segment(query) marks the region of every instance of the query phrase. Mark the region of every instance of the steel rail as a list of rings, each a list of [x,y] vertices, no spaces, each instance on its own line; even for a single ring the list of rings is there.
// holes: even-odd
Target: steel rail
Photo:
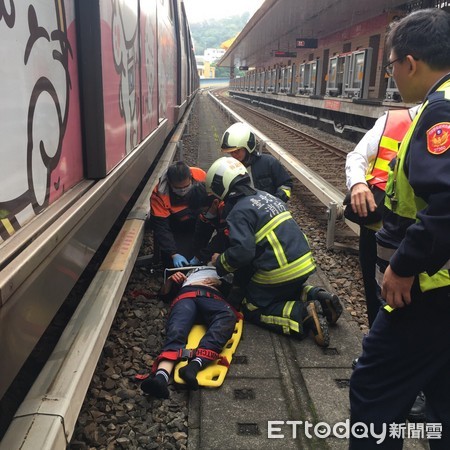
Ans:
[[[283,148],[249,123],[243,118],[226,105],[216,96],[211,93],[209,94],[219,108],[234,121],[238,121],[246,123],[251,129],[265,148],[276,158],[319,200],[326,206],[327,222],[327,248],[335,247],[335,241],[334,243],[336,222],[339,220],[344,221],[349,228],[356,234],[359,235],[359,225],[345,219],[343,215],[343,201],[345,197],[344,193],[340,191],[296,158],[291,155],[290,152]],[[314,137],[313,140],[317,141]]]

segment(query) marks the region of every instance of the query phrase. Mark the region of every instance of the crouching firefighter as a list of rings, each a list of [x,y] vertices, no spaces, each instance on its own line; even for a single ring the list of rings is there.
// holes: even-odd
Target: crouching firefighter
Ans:
[[[246,167],[235,159],[224,157],[214,162],[207,173],[206,182],[207,190],[224,201],[228,212],[227,218],[229,246],[223,253],[212,255],[219,276],[244,270],[248,272],[247,282],[242,288],[245,297],[241,306],[245,319],[270,330],[300,339],[312,333],[316,344],[325,347],[329,345],[328,323],[335,323],[343,310],[338,297],[321,288],[305,285],[308,278],[315,270],[316,266],[306,237],[288,210],[285,203],[269,193],[252,188]]]
[[[224,288],[215,268],[210,266],[200,266],[185,274],[181,272],[176,272],[168,278],[159,293],[162,300],[172,300],[166,328],[166,338],[162,351],[153,364],[151,376],[141,383],[141,389],[146,393],[158,398],[169,398],[168,381],[175,365],[180,359],[189,359],[189,364],[179,370],[179,375],[193,391],[198,389],[197,373],[215,360],[221,359],[220,363],[226,365],[230,364],[225,358],[221,358],[219,354],[233,333],[236,322],[240,315],[225,301],[220,289]],[[189,332],[195,323],[206,324],[207,330],[200,341],[197,349],[189,351],[185,348]]]

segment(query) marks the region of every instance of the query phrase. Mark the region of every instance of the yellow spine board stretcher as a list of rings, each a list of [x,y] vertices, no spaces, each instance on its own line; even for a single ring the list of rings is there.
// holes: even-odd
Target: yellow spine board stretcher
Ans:
[[[219,363],[219,359],[210,364],[204,369],[197,374],[197,381],[200,386],[213,387],[218,387],[222,385],[229,368]],[[243,327],[243,319],[239,319],[236,323],[233,333],[219,356],[225,357],[230,364],[241,338]],[[188,336],[186,347],[188,349],[196,349],[201,339],[204,335],[206,331],[206,325],[195,324],[192,328]],[[185,384],[185,382],[179,375],[179,370],[188,364],[188,361],[181,361],[175,366],[174,377],[174,381],[179,384]],[[166,269],[164,275],[164,282],[171,273],[178,271],[187,272],[195,267],[191,266],[178,269]]]
[[[197,374],[197,381],[200,386],[215,387],[221,386],[224,380],[229,367],[221,364],[216,360],[210,364],[204,369]],[[243,320],[236,321],[235,330],[225,346],[220,355],[224,357],[231,363],[233,355],[235,352],[241,338],[243,326]],[[206,326],[197,324],[193,326],[189,334],[186,346],[187,349],[196,349],[201,339],[206,331]],[[179,370],[188,364],[188,361],[181,361],[175,366],[174,379],[175,382],[181,384],[185,384],[184,380],[179,375]]]

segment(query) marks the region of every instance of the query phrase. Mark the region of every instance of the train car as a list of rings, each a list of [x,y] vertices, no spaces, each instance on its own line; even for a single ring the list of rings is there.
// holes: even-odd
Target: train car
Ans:
[[[160,150],[197,91],[199,84],[189,27],[182,0],[23,0],[4,3],[0,10],[0,54],[3,62],[0,70],[1,120],[0,210],[0,399],[6,391],[138,186],[153,164]]]

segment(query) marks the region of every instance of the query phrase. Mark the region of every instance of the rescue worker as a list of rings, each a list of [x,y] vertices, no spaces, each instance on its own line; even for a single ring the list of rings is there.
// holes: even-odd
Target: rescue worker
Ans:
[[[197,373],[209,364],[220,358],[219,354],[234,332],[236,321],[239,315],[226,303],[220,289],[222,283],[215,268],[210,266],[201,266],[190,271],[186,275],[180,271],[168,277],[160,292],[160,299],[165,300],[172,300],[166,330],[166,338],[162,351],[153,364],[151,376],[141,383],[141,389],[146,393],[158,398],[169,398],[168,381],[175,365],[180,359],[186,358],[190,360],[188,364],[179,370],[179,375],[193,391],[198,389]],[[198,320],[207,326],[207,331],[200,341],[197,349],[192,352],[185,349],[188,335],[192,327]],[[225,359],[220,363],[229,364]]]
[[[270,154],[262,154],[257,149],[257,145],[256,136],[247,125],[241,122],[237,122],[229,127],[222,136],[221,147],[222,152],[228,154],[239,161],[246,167],[253,184],[256,189],[268,192],[286,202],[290,199],[293,183],[290,175],[280,162]]]
[[[351,194],[351,204],[353,211],[361,217],[367,217],[368,211],[373,211],[377,208],[372,189],[381,189],[384,193],[388,176],[388,164],[396,155],[401,142],[421,105],[417,105],[409,109],[389,110],[375,122],[374,127],[367,132],[352,152],[347,155],[346,164],[346,174],[347,186]],[[361,225],[359,241],[359,259],[363,278],[369,326],[371,327],[380,308],[385,303],[381,297],[381,290],[375,279],[375,272],[377,257],[375,232],[381,228],[381,220],[374,223]],[[409,421],[425,421],[425,396],[421,391],[415,401],[408,416]],[[352,368],[356,366],[358,358],[353,361]]]
[[[388,174],[388,163],[395,157],[402,139],[409,127],[420,106],[420,105],[409,109],[389,110],[375,122],[373,128],[368,131],[352,152],[348,153],[346,160],[346,183],[351,195],[351,206],[354,212],[363,218],[367,217],[369,211],[375,211],[378,206],[374,198],[373,190],[377,189],[384,192]],[[369,326],[370,328],[381,306],[380,290],[375,279],[376,253],[376,245],[375,232],[381,228],[381,220],[371,224],[361,225],[359,241],[359,258],[363,279],[367,308]]]
[[[198,212],[189,208],[189,202],[190,192],[194,184],[205,181],[206,174],[201,168],[190,167],[182,161],[177,161],[171,165],[161,177],[158,184],[153,190],[150,201],[150,223],[154,231],[155,243],[158,247],[164,267],[181,267],[189,265],[189,259],[193,257],[192,241],[190,237],[194,230]]]
[[[193,237],[194,255],[196,256],[190,261],[193,265],[202,263],[206,263],[210,261],[213,253],[224,251],[228,244],[228,240],[226,234],[225,207],[224,203],[211,194],[208,195],[204,183],[198,183],[193,189],[189,204],[192,209],[200,211],[197,220]]]
[[[387,304],[378,314],[363,344],[363,352],[350,380],[351,422],[361,429],[364,425],[373,430],[363,437],[351,435],[350,449],[402,448],[403,436],[389,433],[389,425],[395,423],[406,428],[405,419],[419,391],[426,394],[428,425],[433,424],[433,433],[428,441],[431,449],[450,449],[450,273],[450,84],[450,14],[438,7],[416,11],[393,23],[387,37],[387,47],[390,51],[390,61],[387,68],[392,73],[403,100],[407,102],[423,102],[402,142],[395,161],[391,166],[386,190],[385,211],[382,228],[377,232],[377,273],[382,295]],[[378,446],[376,436],[384,430],[386,434]]]
[[[233,158],[223,157],[213,163],[207,173],[206,184],[207,190],[225,202],[225,206],[229,211],[226,217],[228,231],[229,247],[221,254],[214,254],[212,261],[216,266],[219,275],[234,273],[238,270],[247,270],[249,274],[248,283],[243,287],[245,295],[242,307],[245,319],[273,331],[301,339],[312,333],[317,344],[326,347],[329,343],[328,321],[335,324],[342,311],[338,297],[320,288],[305,285],[308,278],[315,270],[315,263],[305,235],[295,221],[284,202],[270,194],[253,188],[247,171],[243,164]]]

